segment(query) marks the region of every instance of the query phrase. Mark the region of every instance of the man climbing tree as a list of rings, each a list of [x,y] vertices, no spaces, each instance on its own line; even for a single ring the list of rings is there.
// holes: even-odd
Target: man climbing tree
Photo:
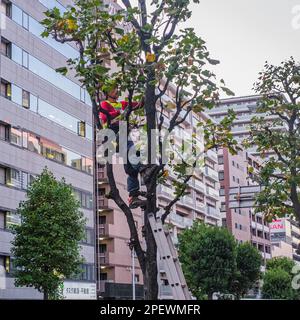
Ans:
[[[127,175],[127,188],[129,195],[129,208],[134,209],[145,205],[145,201],[139,197],[144,194],[140,191],[140,185],[138,177],[139,173],[144,171],[148,166],[142,166],[141,163],[134,164],[129,161],[129,157],[128,153],[134,146],[132,140],[127,140],[127,146],[126,157],[124,160],[124,168]],[[116,134],[117,145],[119,145],[119,118],[122,112],[126,109],[128,105],[128,101],[122,101],[118,102],[119,94],[118,89],[115,85],[106,95],[106,100],[101,102],[101,108],[103,112],[100,112],[100,117],[103,128],[107,125],[107,117],[111,118],[111,123],[109,128]],[[143,103],[132,102],[133,110],[143,106]],[[153,170],[148,170],[147,175],[149,176]],[[104,110],[108,112],[108,116],[104,113]]]
[[[165,143],[164,126],[168,134],[182,124],[192,112],[199,114],[206,108],[210,108],[218,102],[220,89],[227,94],[233,93],[226,88],[223,80],[217,86],[215,75],[205,67],[209,65],[216,65],[218,61],[211,59],[203,40],[197,36],[192,28],[184,28],[177,32],[178,25],[190,18],[189,0],[153,0],[149,6],[145,0],[138,0],[138,9],[128,0],[119,1],[123,7],[116,11],[110,10],[109,6],[98,0],[76,0],[73,7],[68,7],[64,14],[56,8],[45,13],[47,17],[43,22],[46,29],[43,35],[52,37],[62,43],[75,43],[79,49],[79,59],[68,59],[68,67],[59,68],[58,71],[65,75],[69,69],[75,70],[77,76],[91,96],[94,116],[98,129],[103,128],[98,116],[102,112],[106,117],[106,125],[109,129],[116,119],[112,117],[101,102],[105,99],[105,92],[110,92],[115,85],[127,95],[127,103],[120,118],[127,124],[129,136],[131,124],[138,122],[139,117],[145,119],[145,123],[142,127],[147,138],[147,159],[146,164],[149,178],[146,182],[146,202],[144,208],[144,233],[146,248],[142,248],[131,209],[121,197],[114,178],[113,163],[108,162],[106,166],[110,189],[109,197],[113,199],[126,216],[130,232],[131,244],[137,255],[143,274],[146,299],[157,299],[158,294],[157,271],[157,249],[148,218],[149,213],[157,213],[157,201],[156,192],[158,184],[163,183],[166,178],[166,168],[173,171],[176,178],[173,183],[175,192],[174,199],[163,209],[162,216],[163,222],[177,201],[186,193],[187,182],[191,179],[193,169],[199,165],[200,151],[196,148],[192,148],[191,161],[174,162],[172,156],[165,162],[163,152]],[[204,133],[206,150],[220,146],[228,146],[233,153],[237,147],[230,134],[230,125],[234,116],[230,114],[218,126],[210,121],[199,121],[198,126]],[[174,95],[167,104],[164,98],[171,84],[174,89]],[[143,108],[134,111],[135,102],[143,101]],[[110,70],[108,65],[115,65],[116,69]],[[153,132],[157,133],[158,139],[153,139]],[[164,121],[167,114],[169,122]],[[192,0],[198,4],[198,0]]]

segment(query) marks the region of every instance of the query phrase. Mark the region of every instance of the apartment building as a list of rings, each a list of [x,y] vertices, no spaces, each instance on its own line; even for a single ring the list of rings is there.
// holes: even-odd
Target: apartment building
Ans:
[[[73,186],[75,195],[79,199],[83,213],[87,219],[86,228],[86,238],[81,244],[84,261],[82,274],[76,279],[66,280],[64,284],[64,294],[67,299],[96,299],[95,264],[95,234],[93,200],[94,179],[93,174],[93,124],[91,103],[86,91],[75,78],[69,75],[65,77],[56,73],[55,69],[65,65],[67,58],[78,56],[77,49],[69,44],[60,44],[51,39],[43,39],[40,35],[43,29],[39,22],[44,18],[44,13],[48,8],[59,7],[62,12],[71,1],[39,0],[0,0],[1,24],[0,34],[1,38],[0,73],[1,85],[0,108],[0,254],[0,299],[38,299],[43,298],[39,292],[31,288],[15,288],[13,274],[14,265],[10,250],[13,237],[10,226],[20,223],[20,218],[15,213],[20,201],[25,200],[25,192],[31,180],[47,166],[59,180],[62,176]]]
[[[299,222],[293,217],[287,217],[283,218],[274,219],[270,225],[270,229],[272,248],[272,256],[276,257],[277,256],[285,256],[290,258],[294,260],[295,262],[300,263],[300,256],[299,252],[300,240],[300,229]]]
[[[251,95],[253,96],[235,97],[221,100],[220,103],[213,108],[207,111],[208,115],[212,118],[218,123],[227,115],[229,109],[233,110],[236,114],[236,118],[233,123],[231,131],[235,139],[239,142],[241,142],[249,136],[251,119],[255,116],[264,116],[266,120],[272,121],[278,117],[276,116],[267,116],[263,114],[257,112],[257,103],[261,97],[258,95]],[[252,155],[259,156],[259,154],[257,151],[257,146],[248,147],[247,152]],[[273,154],[269,152],[266,156]]]
[[[261,162],[255,157],[244,151],[240,151],[237,155],[233,155],[225,148],[219,150],[218,156],[219,170],[219,178],[221,186],[220,190],[221,200],[221,206],[222,224],[227,227],[234,236],[239,242],[244,242],[249,241],[260,251],[264,260],[272,258],[271,257],[270,228],[268,223],[263,220],[263,213],[254,214],[254,208],[231,208],[229,200],[229,194],[230,188],[241,186],[247,186],[256,184],[253,178],[261,165]]]

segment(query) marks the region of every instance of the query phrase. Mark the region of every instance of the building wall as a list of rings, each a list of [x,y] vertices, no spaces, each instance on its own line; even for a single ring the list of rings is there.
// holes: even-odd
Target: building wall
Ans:
[[[11,132],[10,140],[0,140],[0,169],[9,171],[16,170],[23,176],[38,175],[46,165],[59,180],[63,177],[79,192],[80,196],[88,196],[88,201],[92,202],[93,196],[93,183],[92,161],[93,153],[91,136],[81,137],[76,130],[76,124],[71,128],[67,127],[69,117],[85,123],[91,134],[92,118],[92,110],[88,98],[84,102],[65,90],[65,83],[72,83],[80,91],[79,83],[72,75],[68,75],[68,80],[62,76],[61,82],[51,83],[51,77],[40,76],[42,69],[34,69],[33,62],[37,59],[47,68],[55,69],[64,65],[67,57],[62,54],[64,50],[57,51],[56,46],[53,42],[46,43],[38,35],[35,23],[44,17],[43,13],[47,8],[38,0],[12,0],[13,18],[6,17],[6,28],[0,31],[0,36],[11,42],[13,58],[4,56],[3,51],[0,57],[0,77],[12,84],[12,96],[11,101],[2,95],[0,99],[0,120]],[[1,181],[0,186],[0,217],[4,221],[7,211],[13,211],[17,208],[20,201],[25,199],[25,187],[17,184],[13,185]],[[89,269],[92,273],[88,281],[78,282],[78,287],[85,282],[95,283],[94,269],[95,265],[94,226],[94,216],[92,204],[82,209],[87,220],[86,226],[90,233],[91,242],[82,244],[82,254]],[[0,288],[0,298],[41,298],[41,294],[30,288],[15,288],[13,284],[14,279],[7,273],[5,279],[5,288]],[[0,223],[0,254],[2,261],[10,256],[12,234],[5,225]],[[57,161],[48,153],[29,150],[29,144],[37,146],[37,142],[45,147],[51,148],[65,157],[63,161]],[[31,94],[30,108],[26,109],[16,102],[17,94],[22,88]],[[34,97],[37,99],[39,109],[44,101],[57,109],[48,110],[47,114],[38,113],[33,107]],[[20,140],[20,146],[12,141],[12,129],[15,133],[22,131],[23,136]],[[23,55],[23,64],[15,55],[21,51]],[[33,144],[27,136],[30,132],[36,138]],[[35,19],[22,26],[22,14],[23,16],[23,24],[26,19]],[[67,48],[66,53],[75,51],[66,44]],[[65,5],[71,1],[60,1]],[[53,110],[64,113],[53,114]],[[80,170],[76,168],[83,161]],[[57,4],[54,0],[47,3]],[[85,165],[89,166],[89,170],[85,170]],[[0,2],[3,10],[4,1]],[[28,66],[24,65],[25,61],[29,62]]]
[[[257,103],[259,100],[260,96],[256,95],[251,96],[239,97],[230,98],[221,100],[220,103],[213,108],[207,111],[208,115],[212,118],[217,122],[219,122],[226,116],[229,109],[233,110],[236,114],[236,118],[232,125],[231,131],[235,139],[240,142],[249,137],[251,119],[256,115]],[[247,152],[255,156],[259,156],[256,145],[251,147],[247,148]],[[265,116],[265,119],[271,121],[277,118],[275,116]],[[268,156],[273,154],[270,152],[265,154]]]
[[[218,156],[219,166],[219,177],[221,185],[221,195],[222,221],[223,225],[227,227],[239,242],[244,242],[249,241],[261,252],[263,259],[271,259],[270,234],[269,224],[263,220],[263,213],[254,213],[254,208],[231,208],[229,200],[229,194],[230,188],[241,186],[255,185],[255,183],[252,179],[253,174],[249,173],[248,167],[251,166],[254,170],[258,170],[260,163],[258,159],[244,151],[240,151],[237,155],[233,155],[225,148],[219,150]]]

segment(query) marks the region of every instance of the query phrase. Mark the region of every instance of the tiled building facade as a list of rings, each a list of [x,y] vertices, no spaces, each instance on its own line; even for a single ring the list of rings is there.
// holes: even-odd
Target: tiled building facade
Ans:
[[[55,69],[64,65],[67,59],[78,55],[76,48],[67,44],[61,45],[50,39],[43,39],[40,35],[43,29],[39,22],[44,16],[45,9],[57,6],[62,10],[72,1],[38,0],[16,0],[10,1],[0,0],[1,22],[1,44],[0,67],[1,89],[0,106],[0,265],[2,272],[2,286],[0,290],[0,298],[41,298],[41,294],[30,288],[14,288],[13,269],[13,258],[10,253],[12,236],[10,225],[21,222],[15,211],[20,201],[25,199],[25,192],[31,180],[47,166],[59,180],[62,176],[73,186],[75,195],[80,200],[82,212],[87,219],[86,228],[86,239],[81,245],[85,261],[82,267],[84,271],[79,280],[65,282],[65,288],[69,288],[69,298],[90,298],[95,296],[95,235],[93,201],[93,148],[92,111],[87,93],[72,76],[65,77],[56,73]]]

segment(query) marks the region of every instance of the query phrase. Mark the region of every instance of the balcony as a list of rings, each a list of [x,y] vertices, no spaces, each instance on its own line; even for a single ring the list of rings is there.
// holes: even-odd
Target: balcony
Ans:
[[[97,173],[97,182],[99,183],[108,181],[107,180],[107,175],[105,166],[104,168],[100,167],[102,168],[98,168]]]
[[[214,181],[219,182],[218,172],[215,170],[207,166],[205,168],[205,175],[208,177],[213,179]]]
[[[204,192],[205,190],[205,186],[203,182],[197,179],[195,179],[194,182],[194,186],[197,191]]]
[[[206,192],[207,196],[209,196],[215,199],[216,200],[220,199],[219,198],[219,192],[211,187],[207,186],[206,188]]]
[[[215,152],[212,150],[208,150],[206,154],[206,158],[207,157],[216,163],[218,163],[218,158],[216,152]]]
[[[193,220],[192,219],[183,217],[173,212],[169,215],[169,217],[171,222],[180,227],[181,228],[187,228],[192,226],[193,222]]]
[[[158,192],[158,195],[165,196],[170,199],[170,198],[173,199],[174,197],[174,193],[173,189],[169,187],[164,185],[160,185]]]
[[[102,252],[104,253],[99,253],[99,262],[100,266],[104,266],[109,265],[109,252]]]
[[[196,200],[195,207],[196,210],[201,212],[204,213],[205,211],[205,207],[204,203]]]
[[[182,197],[181,200],[182,203],[188,205],[192,207],[194,207],[194,201],[193,197],[189,196],[190,195],[186,195]]]
[[[106,197],[101,195],[100,197],[99,195],[97,202],[97,206],[99,210],[104,209],[109,209],[108,200]]]
[[[110,227],[111,225],[107,223],[108,224],[100,224],[99,227],[99,235],[102,239],[102,237],[107,238],[109,238],[111,236],[110,231]]]
[[[209,206],[207,206],[206,211],[207,215],[212,216],[218,218],[220,218],[220,211],[217,209],[213,207]]]

